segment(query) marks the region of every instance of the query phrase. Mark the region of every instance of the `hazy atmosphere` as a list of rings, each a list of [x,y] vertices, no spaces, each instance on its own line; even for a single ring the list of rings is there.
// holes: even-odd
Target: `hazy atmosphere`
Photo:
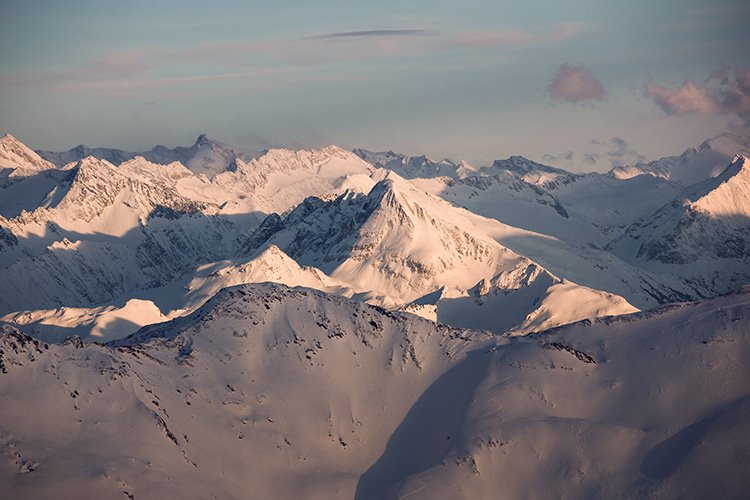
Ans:
[[[31,1],[2,1],[0,23],[0,131],[10,132],[35,149],[62,150],[81,143],[139,151],[159,145],[190,145],[201,132],[242,147],[318,147],[334,143],[345,148],[389,149],[484,164],[513,153],[576,171],[598,170],[672,154],[699,143],[705,138],[743,125],[750,116],[748,2],[683,1],[573,1],[569,2],[427,1],[352,2],[348,1],[224,2],[214,4],[192,1]]]
[[[750,2],[678,1],[309,1],[0,1],[0,498],[24,499],[494,500],[499,499],[750,499]]]

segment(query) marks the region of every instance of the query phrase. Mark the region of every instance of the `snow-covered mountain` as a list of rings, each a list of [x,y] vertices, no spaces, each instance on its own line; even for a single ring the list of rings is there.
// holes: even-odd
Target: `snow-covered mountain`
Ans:
[[[474,350],[491,345],[490,335],[452,329],[409,315],[392,313],[356,302],[310,290],[273,285],[253,285],[226,289],[189,317],[144,330],[109,347],[74,342],[45,346],[6,327],[0,337],[0,392],[9,403],[0,408],[0,445],[9,458],[0,464],[0,484],[10,496],[45,496],[59,490],[64,479],[68,494],[104,497],[126,493],[138,497],[209,496],[236,497],[352,497],[359,476],[379,457],[388,438],[421,393]],[[459,401],[469,397],[458,384],[454,391]],[[55,414],[58,426],[45,425],[44,419]],[[61,453],[75,448],[75,455]]]
[[[237,228],[230,218],[220,215],[217,204],[187,198],[176,192],[167,175],[158,180],[141,175],[127,164],[117,168],[102,159],[86,158],[65,172],[67,176],[49,192],[45,204],[10,219],[0,218],[0,227],[8,237],[0,255],[3,277],[0,283],[0,310],[4,313],[17,310],[58,307],[100,305],[135,290],[161,285],[202,263],[222,258],[236,250]],[[175,169],[192,174],[183,167],[175,165]]]
[[[485,167],[331,146],[317,150],[273,149],[254,155],[203,136],[190,148],[158,148],[140,155],[96,148],[50,155],[51,164],[9,135],[0,140],[0,462],[0,495],[14,498],[71,497],[383,498],[610,497],[748,497],[750,488],[746,478],[750,403],[750,160],[739,155],[718,173],[709,165],[743,144],[724,134],[689,155],[641,166],[644,173],[576,174],[514,156]],[[715,296],[698,304],[684,301]]]
[[[610,249],[618,255],[652,269],[669,268],[671,273],[680,274],[694,281],[706,289],[707,294],[725,292],[746,284],[750,279],[750,160],[746,157],[738,155],[720,175],[697,184],[686,190],[681,197],[662,207],[651,216],[631,225],[623,235],[611,243]]]
[[[283,212],[293,208],[309,196],[335,196],[348,189],[359,191],[367,190],[374,184],[370,178],[378,170],[350,152],[335,146],[329,146],[318,150],[304,150],[272,149],[261,156],[246,163],[241,160],[235,161],[235,170],[218,175],[212,180],[213,184],[226,192],[236,193],[234,200],[229,202],[227,209],[241,212],[252,211],[268,214],[274,212]]]
[[[395,174],[389,173],[387,178],[374,185],[367,195],[348,191],[331,202],[310,197],[284,217],[272,215],[251,235],[243,249],[244,255],[249,255],[264,245],[275,244],[300,263],[317,267],[333,277],[355,284],[362,289],[370,288],[377,296],[399,302],[408,301],[443,285],[467,288],[483,277],[494,274],[507,266],[515,267],[523,258],[501,247],[491,238],[472,227],[481,222],[479,218],[417,190]]]
[[[496,160],[491,167],[484,167],[474,174],[455,179],[444,178],[416,179],[411,180],[419,188],[442,197],[454,204],[499,221],[536,232],[551,235],[570,243],[603,247],[628,225],[651,213],[680,193],[683,186],[660,178],[648,176],[626,179],[619,179],[597,173],[577,174],[530,161],[522,157],[512,157],[505,160]]]
[[[79,145],[65,152],[38,151],[39,155],[47,161],[61,167],[68,164],[77,162],[87,157],[92,157],[103,160],[116,165],[140,156],[153,163],[165,165],[175,162],[181,163],[196,174],[203,174],[210,178],[219,173],[233,169],[235,159],[248,161],[263,154],[263,152],[229,145],[211,138],[205,134],[201,134],[193,145],[188,147],[179,146],[171,149],[159,144],[147,152],[131,152],[110,148],[90,148],[84,145]]]
[[[391,172],[365,195],[349,192],[329,201],[311,197],[285,216],[270,215],[242,246],[241,255],[251,255],[273,245],[301,264],[320,269],[355,296],[387,307],[405,306],[404,310],[455,326],[482,328],[501,333],[515,327],[525,331],[544,325],[556,325],[586,317],[631,312],[636,309],[621,297],[603,293],[597,307],[592,307],[592,295],[600,292],[568,294],[568,302],[546,300],[563,281],[537,264],[498,243],[488,230],[502,231],[499,224],[453,206],[438,198],[418,190],[405,180]],[[567,287],[585,290],[580,286],[567,281]]]
[[[663,158],[646,163],[639,163],[634,165],[614,167],[608,174],[614,178],[623,179],[645,174],[669,180],[684,186],[688,186],[717,176],[721,173],[736,154],[750,154],[750,136],[726,132],[704,142],[697,148],[692,148],[685,151],[681,155]]]
[[[359,148],[355,148],[352,152],[365,161],[375,166],[396,172],[400,176],[407,179],[443,177],[459,178],[477,171],[474,167],[465,162],[455,163],[447,159],[436,161],[424,156],[410,156],[391,151],[383,152],[374,152]]]
[[[7,133],[0,138],[0,187],[6,187],[26,177],[32,176],[43,171],[54,169],[54,165],[44,159],[17,139],[8,133]]]
[[[511,328],[527,331],[593,315],[624,313],[654,303],[653,297],[692,297],[683,284],[657,279],[613,261],[611,255],[581,257],[582,252],[561,242],[537,244],[538,235],[476,216],[421,191],[391,171],[376,168],[351,153],[333,146],[316,151],[272,150],[248,163],[236,158],[233,169],[209,178],[198,176],[178,162],[160,166],[139,156],[117,166],[89,157],[63,170],[44,171],[45,180],[35,197],[45,200],[31,211],[10,211],[8,219],[0,219],[4,237],[0,258],[6,278],[0,286],[0,312],[30,332],[46,332],[44,339],[71,333],[112,336],[96,326],[132,298],[152,304],[143,309],[158,311],[156,318],[193,310],[223,286],[272,279],[295,285],[311,286],[391,307],[402,307],[447,288],[450,294],[416,312],[421,315],[463,326],[479,326],[498,332]],[[529,204],[554,211],[555,220],[564,216],[564,210],[542,186],[523,180],[533,166],[517,159],[504,171],[496,161],[494,175],[471,175],[458,180],[432,179],[467,186],[511,186],[517,208]],[[492,297],[509,293],[516,298],[505,303],[508,311],[497,313],[497,299],[473,297],[482,282],[495,282],[501,275],[521,275],[532,263],[524,254],[541,262],[549,279],[537,282],[533,292],[517,293],[515,285],[491,292]],[[268,267],[256,250],[265,243],[277,245],[285,258],[295,265],[265,278]],[[549,299],[548,294],[564,286],[576,288],[576,306]],[[252,232],[265,214],[292,211],[283,217],[287,236],[278,233],[280,217],[274,214]],[[224,276],[201,277],[205,269],[223,270]],[[70,317],[81,317],[81,329],[71,325]],[[598,272],[605,267],[615,271],[611,278]],[[234,258],[241,241],[246,240],[239,259]],[[556,303],[553,312],[533,312]],[[604,304],[585,306],[597,296]],[[311,270],[297,272],[300,263]],[[545,317],[535,324],[532,317]],[[144,323],[131,322],[131,329]]]
[[[750,376],[750,288],[703,303],[674,305],[646,313],[583,322],[501,344],[463,363],[488,367],[480,382],[473,387],[470,403],[461,408],[460,427],[441,417],[440,380],[418,401],[392,436],[381,458],[360,478],[356,499],[399,497],[418,498],[545,498],[551,494],[581,498],[643,497],[648,498],[745,498],[750,492],[746,474],[750,441],[747,420],[750,415],[750,392],[746,382]],[[451,440],[441,449],[423,450],[422,443],[439,440],[442,434]]]
[[[368,177],[376,169],[351,153],[334,146],[317,151],[272,150],[247,164],[236,158],[234,171],[223,172],[210,179],[195,174],[178,162],[160,165],[138,157],[115,166],[106,161],[88,157],[62,170],[53,169],[12,184],[0,192],[0,229],[3,233],[0,256],[4,279],[0,281],[0,313],[56,308],[102,306],[115,299],[124,302],[136,292],[163,286],[202,265],[232,257],[248,231],[272,211],[286,211],[310,195],[324,195],[355,188],[364,181],[368,189],[374,182]]]
[[[118,165],[88,157],[63,169],[47,169],[6,186],[0,198],[4,284],[0,285],[0,313],[12,318],[32,317],[23,327],[38,328],[71,316],[70,308],[81,310],[80,317],[95,317],[123,307],[130,298],[150,302],[165,316],[195,309],[223,286],[263,280],[262,245],[277,245],[288,279],[276,272],[273,279],[296,285],[312,286],[390,307],[403,307],[424,316],[462,326],[481,327],[500,332],[509,328],[529,331],[592,315],[623,313],[671,301],[700,297],[727,290],[729,283],[706,283],[661,267],[650,267],[607,249],[608,242],[679,194],[682,186],[650,175],[621,180],[601,174],[574,174],[514,156],[477,170],[461,164],[443,176],[439,169],[449,164],[390,153],[349,152],[333,146],[314,151],[275,149],[248,161],[235,156],[230,167],[209,177],[197,174],[178,162],[158,164],[139,156]],[[544,279],[528,282],[522,293],[488,285],[505,275],[522,276],[531,263],[543,270]],[[201,136],[192,149],[209,150],[219,142]],[[543,304],[557,304],[554,314],[533,313]],[[408,181],[395,174],[400,169],[410,175],[426,175]],[[550,297],[576,297],[576,307]],[[568,295],[566,286],[579,290]]]
[[[458,327],[489,330],[498,333],[522,335],[589,318],[627,314],[638,310],[621,297],[556,278],[537,264],[500,273],[491,279],[483,279],[468,291],[442,288],[408,304],[401,309],[435,321]]]
[[[573,496],[610,497],[626,493],[639,496],[747,497],[746,462],[750,364],[750,289],[700,304],[683,304],[648,313],[580,323],[538,335],[512,339],[455,329],[313,290],[267,284],[227,288],[192,315],[145,329],[105,347],[72,339],[61,345],[46,345],[7,326],[0,326],[0,392],[8,404],[0,405],[0,444],[7,458],[0,463],[0,487],[10,497],[83,496],[332,498],[491,498],[502,492],[512,497],[539,497],[563,490]]]
[[[535,162],[521,156],[513,156],[502,160],[495,160],[491,166],[481,168],[481,173],[487,175],[495,175],[498,173],[509,173],[529,184],[549,189],[553,189],[558,186],[567,184],[582,176],[584,174],[575,174],[562,169],[557,168]]]

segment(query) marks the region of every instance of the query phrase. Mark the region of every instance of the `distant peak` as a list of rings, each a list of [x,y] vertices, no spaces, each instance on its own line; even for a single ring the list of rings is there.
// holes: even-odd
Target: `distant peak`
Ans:
[[[238,162],[242,161],[238,159],[240,158],[235,157],[227,164],[226,171],[232,172],[236,172],[239,168]]]
[[[217,142],[206,134],[204,133],[199,135],[194,145],[196,147],[202,147],[209,146],[215,144]]]
[[[371,202],[377,204],[384,203],[399,205],[403,203],[405,192],[408,192],[408,186],[403,182],[401,178],[390,174],[375,184],[367,195]]]
[[[91,155],[85,157],[78,161],[77,166],[79,169],[99,169],[103,168],[108,169],[115,169],[114,165],[107,161],[103,160]]]
[[[5,144],[9,144],[22,145],[21,141],[20,141],[15,137],[9,133],[5,133],[0,139],[0,143]]]

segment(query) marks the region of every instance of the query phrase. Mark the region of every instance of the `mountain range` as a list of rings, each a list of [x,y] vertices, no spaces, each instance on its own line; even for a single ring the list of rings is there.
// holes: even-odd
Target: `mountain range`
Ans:
[[[210,177],[227,170],[234,168],[235,159],[247,161],[262,155],[263,151],[234,147],[218,141],[202,133],[192,146],[169,148],[159,145],[146,152],[129,152],[118,149],[97,147],[91,148],[82,144],[64,152],[38,151],[40,157],[58,167],[63,167],[68,164],[77,162],[87,157],[93,157],[116,165],[135,158],[139,156],[153,163],[165,165],[175,162],[180,162],[197,175],[203,174]]]
[[[727,132],[677,156],[593,173],[571,172],[514,155],[488,165],[331,146],[316,150],[248,150],[201,135],[192,146],[135,153],[82,146],[63,152],[34,151],[8,133],[0,139],[0,395],[0,445],[7,460],[0,468],[0,488],[13,497],[47,497],[63,488],[68,496],[207,497],[255,497],[376,498],[539,497],[556,491],[568,496],[745,496],[750,490],[746,479],[750,311],[750,138]]]

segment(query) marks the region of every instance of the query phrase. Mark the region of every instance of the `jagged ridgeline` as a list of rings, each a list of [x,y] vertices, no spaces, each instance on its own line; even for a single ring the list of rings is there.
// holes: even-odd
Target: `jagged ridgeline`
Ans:
[[[8,458],[0,469],[2,490],[13,498],[57,495],[62,487],[70,496],[201,497],[205,496],[310,498],[387,498],[413,495],[419,498],[491,497],[501,490],[513,497],[544,496],[553,488],[564,488],[573,495],[604,497],[627,491],[639,496],[721,495],[736,498],[747,492],[745,452],[750,443],[744,430],[750,413],[748,385],[750,290],[697,304],[684,304],[633,315],[582,322],[533,336],[499,338],[484,332],[457,329],[314,290],[267,284],[226,288],[192,314],[101,346],[74,339],[61,344],[45,344],[5,325],[0,334],[0,390],[9,404],[0,405],[0,443]]]
[[[748,402],[750,299],[750,186],[747,137],[724,133],[678,156],[616,168],[607,173],[574,173],[515,156],[486,165],[332,146],[316,150],[238,148],[201,135],[192,146],[135,152],[80,146],[65,152],[35,152],[8,134],[0,140],[0,395],[0,491],[11,498],[78,497],[380,498],[527,498],[561,492],[574,497],[747,497]]]

